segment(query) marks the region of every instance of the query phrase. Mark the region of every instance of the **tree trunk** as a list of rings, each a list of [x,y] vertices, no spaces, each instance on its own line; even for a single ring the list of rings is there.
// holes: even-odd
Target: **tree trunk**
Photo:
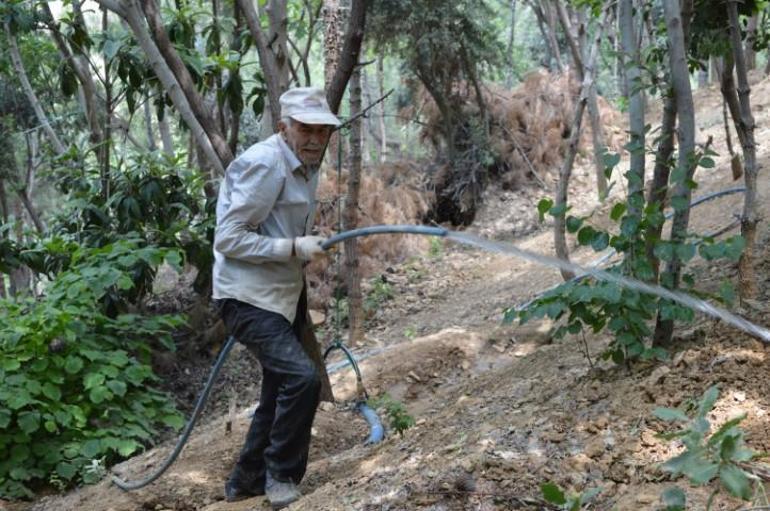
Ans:
[[[135,0],[129,0],[119,3],[114,0],[95,0],[100,4],[115,12],[125,19],[146,56],[153,70],[185,122],[210,164],[220,175],[224,175],[225,163],[220,158],[206,132],[193,111],[189,102],[174,74],[169,67],[144,24],[144,17]]]
[[[381,162],[386,162],[388,154],[388,143],[385,117],[386,113],[385,108],[385,102],[383,101],[379,103],[378,107],[380,111],[379,121],[380,143],[380,148]],[[379,55],[377,61],[377,78],[380,98],[384,96],[384,59],[382,55]]]
[[[32,106],[36,115],[37,119],[53,146],[57,154],[63,154],[66,149],[51,126],[39,100],[29,81],[27,74],[22,61],[15,37],[12,33],[8,21],[3,24],[8,41],[10,57],[11,57],[12,64],[28,100]]]
[[[54,19],[48,2],[41,2],[44,20],[48,25],[53,39],[63,60],[71,65],[78,79],[83,100],[83,105],[90,132],[90,140],[92,144],[97,145],[101,143],[103,136],[100,118],[100,108],[97,101],[96,87],[93,78],[80,48],[76,49],[79,55],[74,55],[61,33],[59,25]]]
[[[197,89],[188,70],[170,40],[164,26],[155,0],[141,0],[143,11],[155,43],[166,63],[173,73],[187,100],[189,105],[211,143],[220,161],[219,165],[213,167],[218,170],[218,167],[226,168],[234,158],[226,139]]]
[[[738,264],[739,273],[740,293],[742,299],[755,298],[757,294],[756,276],[754,270],[754,252],[756,237],[756,230],[759,219],[757,207],[759,201],[756,184],[757,174],[756,149],[754,135],[755,123],[751,109],[747,62],[742,46],[737,5],[736,0],[730,0],[727,5],[730,24],[730,34],[738,84],[738,94],[740,102],[740,125],[744,134],[741,140],[745,164],[744,171],[745,189],[743,214],[741,220],[741,234],[745,241],[745,247]]]
[[[170,156],[174,156],[174,149],[173,140],[168,120],[169,112],[165,111],[163,116],[158,115],[158,126],[164,153]]]
[[[506,52],[506,59],[508,63],[508,72],[506,78],[506,88],[511,88],[513,84],[514,74],[514,57],[513,52],[515,45],[515,34],[516,12],[516,0],[510,0],[510,9],[511,13],[510,24],[510,28]]]
[[[747,72],[756,69],[756,53],[754,49],[755,42],[756,44],[758,23],[758,16],[755,14],[748,18],[748,22],[746,28],[746,33],[745,44],[743,47],[746,69]]]
[[[603,156],[606,150],[601,125],[598,103],[598,96],[595,87],[591,87],[587,100],[587,104],[591,126],[594,163],[598,197],[601,202],[606,198],[608,191],[608,185],[604,170]],[[586,73],[591,73],[596,77],[596,70],[585,68],[582,56],[589,50],[585,46],[585,30],[581,29],[581,35],[574,35],[565,6],[559,2],[556,6],[559,19],[571,50],[573,58],[574,67],[582,84]]]
[[[349,340],[350,346],[356,346],[363,340],[364,334],[363,300],[362,296],[357,244],[356,238],[344,241],[346,276],[345,274],[349,311]],[[351,124],[350,135],[350,159],[348,185],[348,195],[345,203],[344,220],[344,230],[350,230],[356,228],[358,224],[358,215],[361,172],[362,163],[361,158],[361,118]],[[350,117],[357,115],[361,110],[361,70],[358,66],[351,75],[350,92]]]
[[[144,122],[147,140],[147,150],[153,152],[157,150],[153,121],[152,107],[149,99],[149,95],[145,93],[143,109],[144,115]]]
[[[556,14],[548,1],[541,1],[535,13],[540,18],[545,27],[544,31],[553,62],[558,73],[562,73],[564,70],[561,60],[561,54],[556,36],[556,22],[555,20]],[[533,3],[537,2],[539,0],[534,0]]]
[[[663,113],[660,132],[660,136],[655,156],[655,162],[652,181],[647,200],[648,204],[656,203],[662,212],[666,205],[666,201],[670,171],[670,160],[674,147],[674,135],[677,111],[676,106],[676,98],[672,90],[669,90],[664,100]],[[663,221],[658,224],[650,223],[646,229],[646,254],[653,270],[653,277],[652,282],[657,283],[658,279],[660,262],[654,252],[655,243],[660,240],[663,228]]]
[[[625,84],[629,106],[630,150],[630,169],[628,175],[628,210],[630,215],[639,216],[643,207],[643,198],[645,170],[645,132],[644,99],[640,81],[640,59],[636,37],[635,22],[633,11],[633,0],[620,0],[618,16],[622,50],[624,56]]]
[[[352,0],[351,8],[340,54],[334,74],[326,90],[327,100],[333,113],[337,113],[350,77],[359,60],[359,55],[363,41],[366,18],[366,10],[368,2],[364,0]]]
[[[270,124],[274,132],[277,131],[277,124],[280,119],[280,106],[279,101],[280,95],[286,90],[281,88],[278,68],[274,53],[269,49],[269,42],[264,32],[261,27],[259,17],[256,11],[252,0],[236,0],[245,18],[256,47],[267,90],[268,100],[266,107],[270,112]]]
[[[678,0],[663,0],[669,46],[669,63],[679,122],[678,129],[679,148],[677,169],[681,174],[676,181],[672,202],[677,198],[683,199],[683,204],[675,212],[671,228],[670,240],[675,243],[685,242],[689,221],[691,190],[687,184],[692,177],[695,167],[692,163],[695,149],[695,126],[694,107],[686,54],[684,19]],[[659,312],[653,342],[657,346],[669,344],[673,333],[673,320],[662,320]],[[667,265],[667,287],[675,290],[678,286],[681,274],[682,262],[675,251],[671,260]]]
[[[583,114],[590,94],[590,89],[594,87],[593,72],[586,72],[581,85],[579,100],[576,105],[567,152],[559,174],[559,180],[556,193],[554,207],[560,209],[566,208],[569,182],[579,142]],[[554,241],[556,256],[565,261],[569,261],[569,252],[567,247],[565,230],[566,226],[566,211],[554,215]],[[601,38],[607,18],[606,12],[601,24],[597,29],[596,35],[589,53],[586,69],[592,70],[596,62]],[[560,269],[562,277],[566,282],[574,277],[574,273],[568,270]]]

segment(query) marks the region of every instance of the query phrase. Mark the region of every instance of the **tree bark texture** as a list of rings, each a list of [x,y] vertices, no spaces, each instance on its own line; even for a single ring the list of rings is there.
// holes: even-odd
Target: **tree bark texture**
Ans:
[[[82,55],[74,55],[61,33],[59,24],[54,19],[48,2],[41,2],[44,18],[49,27],[52,37],[63,60],[69,63],[77,76],[82,94],[84,111],[90,130],[90,140],[92,144],[100,144],[103,137],[100,115],[100,109],[96,93],[96,87],[92,76],[88,69],[88,65]]]
[[[127,22],[150,64],[154,72],[190,130],[209,164],[221,175],[223,176],[225,167],[207,134],[191,107],[189,102],[180,85],[151,36],[144,22],[144,17],[136,0],[129,0],[119,3],[114,0],[95,0],[100,4],[117,13]]]
[[[676,97],[670,89],[664,99],[663,111],[659,138],[655,156],[655,162],[652,181],[647,199],[648,204],[657,203],[661,211],[665,208],[671,164],[670,160],[674,149],[674,136],[677,112],[676,105]],[[662,238],[663,222],[659,224],[649,224],[645,232],[646,244],[646,255],[652,267],[654,275],[652,281],[657,283],[658,279],[660,262],[654,252],[655,243]]]
[[[685,183],[692,178],[695,168],[692,164],[695,148],[695,126],[694,107],[686,53],[685,36],[682,10],[677,0],[663,0],[669,46],[669,61],[673,90],[676,99],[677,115],[679,120],[678,131],[679,148],[677,170],[684,175],[678,179],[672,194],[674,198],[683,198],[687,206],[675,211],[671,227],[670,239],[677,244],[685,241],[689,221],[691,190]],[[659,312],[653,342],[657,346],[669,343],[673,333],[673,320],[662,320]],[[673,289],[677,288],[681,276],[682,262],[675,252],[671,260],[667,265],[667,286]]]
[[[754,137],[755,123],[751,109],[750,94],[750,89],[748,81],[748,70],[741,39],[737,4],[736,0],[729,0],[727,5],[730,28],[731,45],[734,59],[738,84],[738,93],[740,104],[740,125],[745,137],[741,139],[745,165],[744,170],[745,189],[743,214],[741,220],[741,234],[745,241],[745,247],[738,264],[740,293],[742,299],[755,298],[758,292],[754,268],[754,253],[756,238],[756,230],[759,220],[757,187],[756,182],[757,176],[756,146]]]
[[[362,297],[357,240],[353,238],[344,242],[345,266],[345,274],[349,313],[349,340],[350,346],[357,346],[363,340],[364,330],[363,297]],[[362,160],[361,148],[362,144],[362,129],[361,124],[363,119],[359,119],[351,124],[350,135],[350,158],[348,182],[347,199],[345,203],[343,216],[344,230],[350,230],[356,228],[358,224],[358,215]],[[361,70],[358,66],[352,74],[350,84],[350,111],[351,117],[357,115],[361,110]]]
[[[560,170],[559,179],[553,207],[561,209],[566,207],[567,203],[569,185],[572,169],[577,152],[580,135],[583,114],[590,94],[590,90],[594,85],[593,78],[594,74],[593,70],[596,62],[600,43],[607,17],[606,12],[604,19],[598,30],[590,50],[580,91],[580,96],[576,106],[570,134],[570,138],[566,156]],[[569,253],[566,240],[566,211],[554,216],[554,244],[557,257],[565,261],[569,261]],[[574,273],[568,270],[560,269],[562,277],[566,282],[574,277]]]
[[[206,106],[203,98],[197,89],[187,68],[171,42],[163,24],[158,7],[155,0],[141,0],[142,8],[155,43],[166,63],[174,75],[194,114],[212,145],[220,161],[220,165],[215,165],[214,169],[226,168],[234,158],[227,141],[210,110]],[[223,171],[218,173],[223,176]]]
[[[591,87],[587,101],[587,106],[591,125],[594,165],[599,200],[604,200],[608,192],[608,185],[604,170],[603,156],[606,150],[601,124],[598,102],[598,95],[595,87]],[[588,52],[588,48],[585,48],[585,36],[581,37],[574,33],[565,7],[561,2],[557,2],[556,7],[560,22],[571,50],[575,69],[582,84],[585,74],[588,70],[584,69],[583,54]]]
[[[16,41],[15,37],[11,31],[8,21],[4,22],[4,29],[8,40],[10,57],[11,57],[12,64],[28,100],[32,106],[37,119],[57,154],[63,154],[66,149],[53,129],[31,84],[26,73]]]
[[[636,32],[633,0],[620,0],[618,12],[620,36],[624,66],[625,86],[629,107],[629,124],[631,152],[630,157],[630,168],[628,176],[629,213],[637,216],[641,214],[641,207],[631,197],[643,198],[645,170],[645,124],[643,91],[639,82],[641,76],[639,48],[636,38]]]

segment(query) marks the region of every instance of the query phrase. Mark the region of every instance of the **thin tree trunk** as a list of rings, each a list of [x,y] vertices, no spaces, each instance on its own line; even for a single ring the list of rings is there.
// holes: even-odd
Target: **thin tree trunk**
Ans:
[[[561,59],[561,54],[556,36],[556,23],[555,19],[556,15],[549,2],[543,1],[542,0],[541,5],[543,20],[546,27],[546,34],[547,40],[554,62],[556,69],[561,74],[564,70]]]
[[[385,115],[386,114],[384,101],[379,103],[378,107],[380,111],[379,121],[380,143],[381,147],[380,151],[381,159],[383,163],[387,160],[388,152],[388,145]],[[377,78],[380,98],[384,96],[384,59],[382,55],[379,55],[377,61]]]
[[[677,198],[683,199],[682,204],[675,212],[671,228],[670,240],[675,243],[685,242],[689,221],[691,190],[688,184],[696,167],[692,164],[695,148],[695,117],[693,100],[686,54],[684,9],[680,10],[679,0],[663,0],[669,46],[669,60],[674,94],[676,98],[677,112],[679,121],[678,130],[679,150],[677,167],[684,174],[676,180],[672,202]],[[673,320],[662,320],[659,312],[653,341],[656,346],[669,344],[673,333]],[[674,289],[678,287],[683,263],[675,251],[671,260],[667,265],[667,287]]]
[[[149,95],[145,93],[143,109],[144,115],[144,122],[147,140],[147,148],[150,152],[154,152],[157,148],[153,123],[152,107],[149,100]]]
[[[641,74],[639,65],[640,59],[636,38],[635,19],[633,12],[633,0],[620,0],[618,13],[621,38],[621,44],[624,58],[625,82],[629,107],[630,149],[630,170],[628,174],[629,214],[639,216],[643,207],[643,198],[645,170],[645,127],[643,91],[639,82]]]
[[[510,28],[506,51],[506,59],[509,67],[506,79],[506,87],[511,88],[513,84],[514,72],[514,58],[513,51],[515,43],[516,4],[516,0],[510,0],[510,9],[511,13],[510,24]]]
[[[359,267],[359,257],[356,238],[344,241],[345,255],[346,282],[349,310],[349,341],[351,346],[356,346],[362,341],[364,334],[363,300],[361,289],[361,279]],[[361,162],[361,118],[351,125],[350,134],[350,143],[351,147],[348,186],[348,196],[345,204],[344,219],[344,230],[355,229],[358,224],[358,212],[362,161]],[[350,113],[353,117],[361,111],[361,70],[358,66],[351,75],[350,90]]]
[[[158,115],[158,126],[164,153],[170,156],[174,156],[174,151],[173,140],[168,120],[169,112],[165,110],[162,116]]]
[[[236,0],[245,18],[256,47],[267,90],[268,100],[266,107],[269,108],[271,125],[273,131],[277,131],[277,124],[280,119],[280,106],[279,101],[280,95],[286,90],[281,88],[279,76],[280,76],[275,56],[269,47],[269,42],[264,32],[261,27],[259,17],[255,8],[253,0]]]
[[[210,164],[220,175],[224,174],[224,163],[220,158],[206,132],[193,111],[188,100],[174,74],[169,67],[144,24],[144,17],[135,0],[129,0],[119,3],[114,0],[95,0],[100,4],[115,12],[125,19],[145,54],[153,70],[184,120]]]
[[[28,100],[32,106],[38,120],[58,155],[64,153],[66,149],[51,126],[39,100],[29,81],[27,74],[22,61],[15,37],[12,33],[8,21],[3,23],[9,45],[9,51],[12,64]]]
[[[746,29],[745,45],[743,47],[746,69],[747,72],[756,69],[756,53],[754,49],[755,42],[756,44],[758,23],[758,16],[755,14],[748,18]]]
[[[567,152],[559,174],[559,180],[556,193],[554,207],[560,209],[565,209],[567,204],[569,182],[579,142],[583,114],[590,94],[590,90],[594,85],[592,71],[584,74],[580,92],[580,96],[576,105]],[[569,261],[569,253],[566,241],[566,211],[554,215],[554,241],[556,256],[565,261]],[[607,18],[606,12],[604,18],[598,29],[588,56],[587,70],[593,69],[596,62],[601,38]],[[574,273],[568,270],[560,269],[562,277],[566,282],[574,277]]]
[[[676,98],[672,90],[669,90],[664,100],[659,142],[655,156],[655,162],[652,180],[647,200],[648,204],[657,204],[662,212],[665,207],[668,190],[668,184],[671,166],[670,161],[674,148],[674,135],[677,115]],[[646,254],[653,270],[652,282],[657,283],[658,279],[660,261],[654,253],[656,242],[660,240],[663,228],[663,221],[657,224],[651,222],[646,229]]]
[[[598,197],[600,201],[607,197],[608,185],[604,170],[603,156],[606,150],[604,139],[601,127],[600,114],[598,106],[598,96],[595,87],[591,87],[587,100],[587,104],[591,126],[594,163]],[[586,73],[593,73],[595,79],[596,73],[594,69],[586,69],[583,62],[583,54],[589,50],[585,47],[585,30],[581,30],[581,36],[573,34],[571,24],[565,6],[559,2],[556,6],[559,19],[571,50],[575,69],[581,82],[583,81]]]
[[[113,108],[112,85],[110,77],[111,60],[104,59],[104,78],[105,100],[105,108],[106,114],[104,118],[104,138],[101,142],[98,152],[101,156],[101,170],[102,196],[105,202],[109,201],[110,193],[111,174],[110,163],[110,151],[112,139],[112,132],[111,125]],[[102,31],[106,34],[108,27],[108,9],[102,6]]]
[[[155,0],[141,0],[143,11],[153,36],[156,46],[174,75],[193,112],[211,143],[219,158],[220,162],[218,166],[214,166],[215,170],[219,166],[226,168],[233,159],[233,155],[229,148],[227,141],[196,87],[188,70],[170,40],[164,26]]]
[[[359,55],[363,41],[366,18],[366,10],[368,2],[364,0],[352,0],[347,26],[343,37],[341,50],[338,57],[338,62],[333,75],[326,89],[327,100],[332,112],[337,113],[350,77],[359,60]]]
[[[740,102],[740,123],[744,136],[741,141],[745,165],[744,171],[745,189],[743,214],[741,220],[741,234],[745,241],[745,247],[738,264],[739,274],[740,294],[742,299],[755,298],[758,292],[754,267],[756,230],[759,219],[757,207],[759,201],[756,184],[757,176],[756,148],[754,136],[755,123],[751,109],[750,94],[747,64],[742,45],[737,4],[735,0],[730,0],[727,7],[730,24],[730,34],[738,84],[738,94]]]
[[[99,108],[97,104],[96,87],[92,76],[82,55],[74,55],[61,33],[59,25],[54,19],[48,2],[41,2],[44,19],[48,25],[53,39],[63,60],[71,65],[79,81],[85,115],[90,129],[90,142],[95,145],[100,144],[103,137],[102,128],[99,118]],[[78,52],[82,53],[82,49],[78,48]]]

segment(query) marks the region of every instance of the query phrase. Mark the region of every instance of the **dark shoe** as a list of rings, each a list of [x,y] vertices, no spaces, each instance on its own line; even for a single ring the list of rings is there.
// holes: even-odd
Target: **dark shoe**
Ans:
[[[236,468],[225,483],[224,490],[225,498],[227,502],[233,502],[258,496],[265,495],[264,483],[255,478],[246,476]]]
[[[295,483],[291,481],[279,481],[274,479],[268,471],[265,487],[265,493],[270,503],[273,510],[277,510],[282,509],[301,498],[301,494],[298,489]]]

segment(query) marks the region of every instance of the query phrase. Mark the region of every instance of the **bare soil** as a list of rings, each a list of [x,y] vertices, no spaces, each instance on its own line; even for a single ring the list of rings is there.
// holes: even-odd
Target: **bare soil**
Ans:
[[[547,322],[520,327],[501,324],[504,309],[527,300],[560,280],[557,270],[445,243],[439,252],[415,258],[382,274],[396,294],[371,319],[366,341],[356,348],[368,391],[375,396],[386,392],[403,403],[418,423],[401,437],[391,432],[379,446],[363,446],[368,428],[348,404],[355,394],[355,383],[348,369],[332,375],[339,404],[322,406],[315,421],[310,467],[301,487],[304,496],[290,510],[470,510],[553,509],[542,500],[539,485],[550,480],[574,493],[598,486],[602,489],[590,508],[601,510],[661,510],[660,493],[673,484],[658,465],[681,451],[681,446],[656,437],[669,426],[653,417],[653,408],[677,406],[698,397],[712,384],[720,384],[721,395],[710,418],[715,426],[740,413],[748,414],[744,424],[749,447],[760,452],[770,451],[770,391],[768,346],[741,332],[702,316],[678,331],[667,363],[637,363],[627,368],[597,360],[609,340],[603,335],[586,338],[590,360],[583,354],[582,339],[551,340]],[[213,398],[216,411],[194,434],[178,461],[163,478],[143,490],[125,493],[106,481],[61,495],[46,496],[32,503],[0,505],[10,511],[240,511],[269,509],[263,497],[230,504],[223,501],[222,486],[248,426],[249,407],[239,406],[228,434],[228,391],[219,389]],[[545,192],[490,190],[472,231],[544,253],[553,253],[549,226],[538,224],[534,205]],[[700,142],[713,135],[718,166],[699,170],[696,196],[733,186],[724,142],[719,91],[713,87],[696,92]],[[764,221],[758,240],[758,276],[762,297],[736,311],[765,326],[769,325],[770,229]],[[703,205],[692,216],[692,232],[711,232],[729,224],[742,205],[738,194]],[[590,187],[592,171],[586,160],[577,170],[572,195],[579,211],[591,212],[594,225],[610,225],[605,216],[613,201],[599,206]],[[257,367],[239,350],[226,370],[240,403],[256,399],[258,376],[252,376]],[[174,445],[171,440],[113,468],[124,478],[138,478],[161,463]],[[770,81],[756,79],[752,93],[760,143],[767,138]],[[700,287],[713,288],[725,277],[736,281],[736,265],[695,262]],[[692,489],[685,480],[676,482],[688,492],[688,509],[702,509],[716,485]],[[761,195],[767,198],[770,186],[766,170],[770,153],[759,145]],[[734,510],[749,506],[721,493],[717,494],[711,509]],[[597,254],[573,246],[573,259],[584,262],[596,260]],[[617,183],[615,200],[622,199],[622,184]],[[770,206],[765,199],[761,205],[766,219]],[[650,121],[657,122],[660,114],[650,111]]]

